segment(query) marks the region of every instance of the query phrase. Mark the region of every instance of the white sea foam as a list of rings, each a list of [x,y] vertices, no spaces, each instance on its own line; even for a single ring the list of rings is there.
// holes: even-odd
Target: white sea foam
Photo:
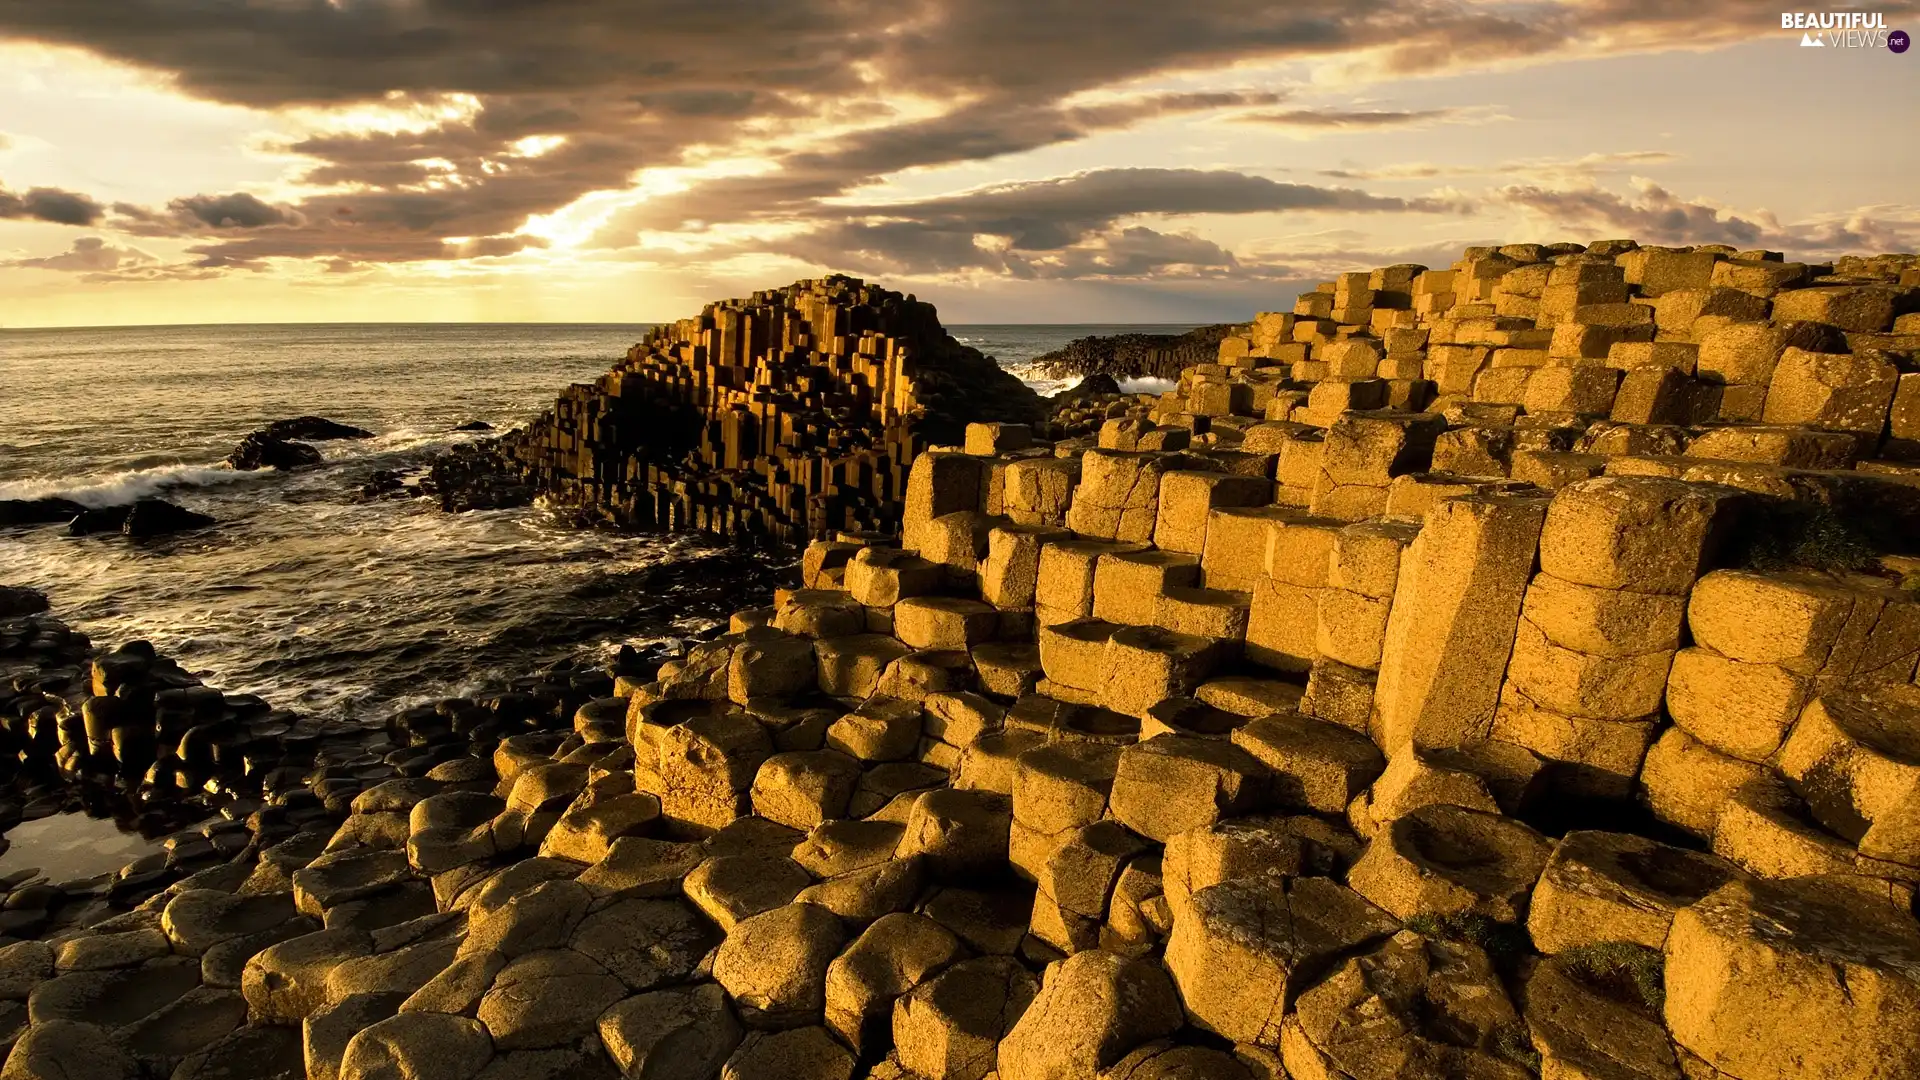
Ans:
[[[254,475],[218,465],[173,464],[93,476],[69,477],[0,483],[0,500],[12,499],[29,500],[49,498],[62,498],[90,507],[121,505],[179,488],[215,486],[245,480]]]

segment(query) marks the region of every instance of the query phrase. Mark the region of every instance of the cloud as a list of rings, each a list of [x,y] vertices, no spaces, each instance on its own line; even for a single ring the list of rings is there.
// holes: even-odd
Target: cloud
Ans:
[[[1121,277],[1165,274],[1271,276],[1275,268],[1245,261],[1214,243],[1191,234],[1160,232],[1134,219],[1312,211],[1371,213],[1448,213],[1462,208],[1444,199],[1383,197],[1359,190],[1286,183],[1233,170],[1149,169],[1100,169],[1043,180],[994,185],[939,197],[900,202],[823,204],[812,209],[811,226],[765,242],[771,251],[816,265],[868,275],[998,273],[1020,278]]]
[[[266,226],[298,223],[298,216],[284,209],[270,206],[251,194],[236,193],[217,196],[204,195],[173,200],[168,208],[178,214],[189,216],[203,225],[219,229],[256,229]]]
[[[1745,218],[1723,208],[1703,202],[1684,200],[1649,180],[1636,181],[1636,195],[1626,196],[1597,187],[1550,189],[1532,185],[1515,185],[1498,189],[1493,195],[1502,203],[1573,230],[1600,229],[1658,244],[1728,244],[1740,247],[1756,247],[1779,228],[1770,218]]]
[[[1494,175],[1521,175],[1531,177],[1591,177],[1599,173],[1619,171],[1624,167],[1666,163],[1680,159],[1680,155],[1667,151],[1649,150],[1590,153],[1576,158],[1532,158],[1473,164],[1405,163],[1374,168],[1348,168],[1321,170],[1318,175],[1333,179],[1358,180],[1423,180]]]
[[[219,0],[0,0],[0,38],[76,47],[163,74],[186,95],[259,109],[419,113],[428,123],[343,122],[277,149],[310,162],[297,180],[313,193],[279,206],[242,193],[189,193],[159,209],[123,211],[126,232],[192,240],[198,269],[257,268],[274,259],[314,260],[316,267],[502,257],[540,245],[528,223],[605,193],[627,193],[631,208],[610,213],[591,243],[626,250],[647,232],[702,234],[727,227],[784,232],[789,247],[817,247],[830,236],[905,258],[1018,273],[1024,267],[1225,266],[1175,233],[1129,234],[1129,216],[1245,212],[1241,203],[1283,210],[1390,208],[1316,203],[1329,189],[1216,179],[1148,192],[1141,176],[972,195],[961,203],[867,205],[859,192],[901,172],[1022,154],[1142,123],[1211,111],[1268,110],[1262,122],[1300,131],[1376,130],[1475,119],[1471,109],[1283,109],[1282,89],[1143,93],[1129,89],[1159,75],[1292,63],[1367,80],[1576,55],[1711,46],[1774,32],[1736,0],[1679,5],[1630,0],[1511,6],[1440,0],[1100,0],[697,0],[447,0],[237,3]],[[638,197],[635,177],[732,158],[764,163],[757,176],[695,177],[686,191]],[[101,220],[99,205],[77,195],[47,219],[87,225]]]
[[[96,223],[105,212],[105,207],[90,197],[79,193],[47,187],[35,187],[19,195],[0,187],[0,219],[28,219],[63,225],[90,226]]]
[[[1865,207],[1788,224],[1767,210],[1739,211],[1707,201],[1683,198],[1648,179],[1636,178],[1627,194],[1591,186],[1555,190],[1533,185],[1515,185],[1495,190],[1492,199],[1522,211],[1562,231],[1580,235],[1632,236],[1645,242],[1668,245],[1725,244],[1740,248],[1781,250],[1796,258],[1820,259],[1864,251],[1910,251],[1920,245],[1920,208],[1900,204]]]
[[[107,273],[122,269],[153,264],[159,261],[148,253],[131,248],[115,247],[100,237],[82,237],[76,239],[68,251],[54,256],[13,260],[0,265],[13,268],[96,274]]]
[[[1405,111],[1387,110],[1318,110],[1308,109],[1244,114],[1233,118],[1236,122],[1261,124],[1310,130],[1364,130],[1426,126],[1433,123],[1448,120],[1461,115],[1462,110],[1450,108]]]

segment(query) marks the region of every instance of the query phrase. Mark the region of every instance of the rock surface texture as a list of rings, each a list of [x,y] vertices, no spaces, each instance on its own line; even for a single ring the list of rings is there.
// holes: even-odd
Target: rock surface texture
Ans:
[[[13,880],[0,916],[0,1020],[13,1047],[1,1077],[675,1078],[675,1080],[1895,1080],[1920,1075],[1920,562],[1898,544],[1920,496],[1904,462],[1920,443],[1920,268],[1891,256],[1815,268],[1762,252],[1644,249],[1630,242],[1475,249],[1450,270],[1390,267],[1349,276],[1264,316],[1158,398],[1074,399],[1046,432],[1097,421],[1098,435],[1057,438],[985,421],[918,444],[879,438],[798,455],[759,440],[804,412],[753,410],[761,382],[900,375],[897,337],[861,336],[862,321],[917,309],[877,291],[839,307],[844,282],[717,308],[667,331],[591,394],[583,390],[528,450],[608,514],[711,524],[724,511],[824,535],[800,559],[799,579],[659,666],[573,673],[519,693],[410,709],[373,749],[325,750],[295,773],[254,773],[259,728],[228,722],[204,744],[211,765],[240,759],[230,818],[169,840],[169,855],[89,902],[84,920],[46,910],[47,884]],[[96,703],[146,701],[150,656],[73,659],[76,644],[44,614],[0,621],[0,657],[32,657],[30,688],[16,682],[6,730],[90,762],[147,715]],[[594,472],[669,383],[688,400],[736,402],[704,416],[672,468]],[[729,448],[888,487],[831,495],[720,457]],[[710,363],[839,338],[823,367]],[[236,703],[171,686],[152,695],[161,732],[179,707]],[[883,493],[901,500],[897,540],[875,539]],[[885,382],[862,383],[881,418],[904,408]],[[152,769],[190,759],[203,743],[178,735]],[[738,502],[718,501],[722,474],[741,478]]]
[[[956,441],[971,420],[1035,424],[1045,420],[1045,403],[989,358],[956,341],[941,328],[932,305],[849,278],[833,276],[708,306],[699,316],[660,326],[607,376],[569,388],[550,411],[507,442],[542,495],[591,519],[624,526],[687,529],[796,542],[835,532],[897,530],[911,462],[928,445]]]

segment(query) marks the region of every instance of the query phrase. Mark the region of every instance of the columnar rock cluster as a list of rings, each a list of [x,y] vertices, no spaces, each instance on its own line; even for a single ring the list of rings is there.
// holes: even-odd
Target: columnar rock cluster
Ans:
[[[150,796],[183,791],[234,793],[258,789],[277,769],[290,768],[297,776],[306,773],[322,740],[352,732],[348,725],[303,719],[271,707],[256,695],[223,693],[206,685],[142,641],[96,655],[88,639],[50,615],[36,613],[0,619],[0,749],[14,762],[71,779],[87,779]]]
[[[0,1011],[23,1025],[0,1078],[230,1074],[357,1078],[679,1077],[736,1080],[1337,1080],[1591,1078],[1634,1080],[1886,1080],[1920,1074],[1920,607],[1909,554],[1862,548],[1861,507],[1898,520],[1914,494],[1889,435],[1846,410],[1790,425],[1772,411],[1795,345],[1781,344],[1753,424],[1650,423],[1436,392],[1412,374],[1384,377],[1372,311],[1464,314],[1479,298],[1391,307],[1422,275],[1389,267],[1370,297],[1337,290],[1336,316],[1265,317],[1167,398],[1119,405],[1094,438],[1045,442],[1022,425],[981,423],[913,460],[898,543],[847,534],[808,545],[799,581],[659,669],[597,681],[561,731],[538,722],[455,756],[443,721],[475,703],[410,712],[422,743],[448,749],[379,784],[316,771],[340,824],[271,836],[88,931],[0,949]],[[1831,285],[1806,270],[1807,292],[1885,294],[1885,327],[1787,330],[1895,367],[1910,288],[1897,283]],[[1634,293],[1665,260],[1603,244],[1589,252],[1507,249],[1563,267],[1624,266]],[[1596,362],[1527,366],[1526,389],[1587,379]],[[1840,462],[1753,459],[1844,439]],[[1297,359],[1272,356],[1278,326],[1313,326]],[[1789,266],[1706,251],[1709,269]],[[1331,373],[1369,348],[1379,353],[1367,378]],[[1458,317],[1429,319],[1428,335],[1458,336]],[[1633,346],[1691,346],[1655,332]]]
[[[1022,383],[941,330],[932,305],[848,278],[834,276],[708,306],[699,317],[657,327],[618,367],[592,384],[571,386],[548,414],[510,441],[512,450],[548,499],[617,525],[687,529],[796,542],[835,531],[884,531],[896,528],[907,467],[926,445],[954,440],[963,424],[977,420],[1039,421],[1044,407]]]
[[[1209,325],[1179,334],[1122,333],[1118,335],[1081,337],[1060,348],[1034,358],[1032,364],[1051,379],[1103,375],[1114,378],[1147,377],[1174,379],[1187,367],[1214,360],[1221,339],[1238,331],[1234,325]]]

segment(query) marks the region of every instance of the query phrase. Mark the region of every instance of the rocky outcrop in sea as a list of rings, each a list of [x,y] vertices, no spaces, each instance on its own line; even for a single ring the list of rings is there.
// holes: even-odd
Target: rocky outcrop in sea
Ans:
[[[1102,376],[1112,379],[1158,378],[1175,380],[1185,368],[1214,359],[1221,339],[1244,330],[1243,324],[1219,324],[1195,328],[1180,334],[1129,333],[1084,337],[1034,359],[1031,363],[1045,376],[1058,379]]]
[[[503,441],[544,499],[604,523],[632,527],[690,530],[795,543],[837,530],[883,532],[897,527],[908,467],[928,445],[954,441],[973,421],[1044,422],[1047,408],[1032,391],[986,356],[956,341],[940,325],[933,305],[846,277],[831,277],[707,306],[699,316],[659,327],[610,373],[590,385],[572,386],[549,413]]]

